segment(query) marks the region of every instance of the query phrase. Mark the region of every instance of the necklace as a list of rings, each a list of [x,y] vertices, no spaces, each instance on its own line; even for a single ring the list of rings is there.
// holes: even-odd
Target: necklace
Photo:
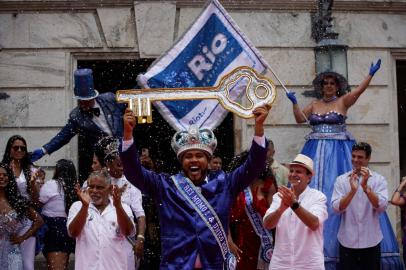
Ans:
[[[334,101],[338,98],[337,97],[335,94],[334,96],[327,98],[323,98],[323,100],[325,103],[329,103]]]

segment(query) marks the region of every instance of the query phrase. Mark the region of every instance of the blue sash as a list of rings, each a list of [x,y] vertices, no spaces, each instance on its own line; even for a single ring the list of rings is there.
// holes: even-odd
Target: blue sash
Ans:
[[[230,270],[234,270],[236,267],[236,260],[235,256],[231,253],[228,246],[227,237],[221,222],[213,208],[211,206],[195,186],[188,178],[179,174],[171,177],[177,189],[196,211],[210,230],[215,238],[220,248],[223,258],[225,262],[225,269]]]
[[[261,241],[260,256],[266,263],[270,263],[273,251],[273,239],[272,235],[269,230],[265,229],[263,225],[261,216],[257,213],[253,207],[252,202],[253,204],[253,199],[251,191],[249,187],[244,190],[246,204],[245,211],[257,235],[260,237]]]

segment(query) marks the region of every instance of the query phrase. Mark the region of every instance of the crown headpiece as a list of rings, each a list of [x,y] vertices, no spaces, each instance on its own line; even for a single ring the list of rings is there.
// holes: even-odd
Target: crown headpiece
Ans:
[[[175,134],[172,139],[171,145],[176,154],[179,160],[184,152],[188,150],[203,150],[211,156],[216,148],[217,144],[217,140],[213,132],[209,129],[199,129],[197,125],[191,125],[188,131],[180,131]]]
[[[97,150],[102,153],[103,157],[104,162],[105,161],[119,155],[119,140],[116,138],[112,136],[106,136],[99,140],[95,146],[95,151]]]

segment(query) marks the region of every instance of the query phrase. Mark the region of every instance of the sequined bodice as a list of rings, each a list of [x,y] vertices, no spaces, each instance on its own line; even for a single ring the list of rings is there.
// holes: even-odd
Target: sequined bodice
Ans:
[[[8,239],[11,234],[15,234],[21,228],[22,224],[18,219],[17,217],[17,213],[13,210],[6,214],[0,214],[0,239]]]
[[[312,126],[314,126],[322,124],[337,125],[341,125],[345,124],[346,116],[334,111],[331,111],[325,114],[320,114],[312,113],[309,118],[309,121]]]
[[[335,111],[331,111],[325,114],[318,114],[314,113],[310,115],[309,120],[310,124],[312,128],[312,132],[305,138],[309,139],[338,139],[340,140],[353,139],[352,135],[346,130],[346,126],[345,122],[347,117],[346,116]]]

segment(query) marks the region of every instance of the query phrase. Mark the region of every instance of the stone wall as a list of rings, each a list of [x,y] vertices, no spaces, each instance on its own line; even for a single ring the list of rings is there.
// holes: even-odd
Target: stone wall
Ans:
[[[0,92],[4,98],[0,100],[0,156],[9,136],[17,133],[26,137],[30,150],[39,147],[52,138],[65,123],[68,113],[76,105],[72,99],[72,73],[79,59],[114,59],[153,58],[158,56],[170,47],[174,40],[184,32],[201,11],[204,1],[142,1],[134,2],[125,0],[113,1],[0,1]],[[349,129],[358,139],[370,142],[373,147],[372,166],[386,176],[389,182],[389,194],[393,191],[399,178],[395,70],[393,50],[398,49],[403,57],[402,50],[406,49],[406,4],[403,0],[394,2],[336,1],[333,15],[335,19],[335,29],[340,35],[340,39],[349,46],[348,55],[348,73],[351,86],[357,85],[368,73],[370,62],[381,58],[383,62],[382,68],[374,78],[369,88],[349,112]],[[224,3],[230,14],[247,36],[262,53],[275,72],[289,89],[296,90],[300,106],[308,103],[312,100],[300,94],[312,89],[311,83],[315,75],[314,42],[311,37],[311,14],[316,8],[314,1],[255,1],[228,1]],[[303,146],[305,135],[310,131],[308,126],[295,124],[290,103],[285,97],[283,89],[278,86],[278,96],[267,123],[266,132],[275,142],[277,159],[283,162],[290,161]],[[248,146],[253,132],[253,122],[235,118],[236,153]],[[77,160],[77,143],[76,139],[59,151],[39,161],[38,165],[51,169],[57,159],[65,157]],[[390,215],[394,225],[398,223],[395,207],[390,207]]]

